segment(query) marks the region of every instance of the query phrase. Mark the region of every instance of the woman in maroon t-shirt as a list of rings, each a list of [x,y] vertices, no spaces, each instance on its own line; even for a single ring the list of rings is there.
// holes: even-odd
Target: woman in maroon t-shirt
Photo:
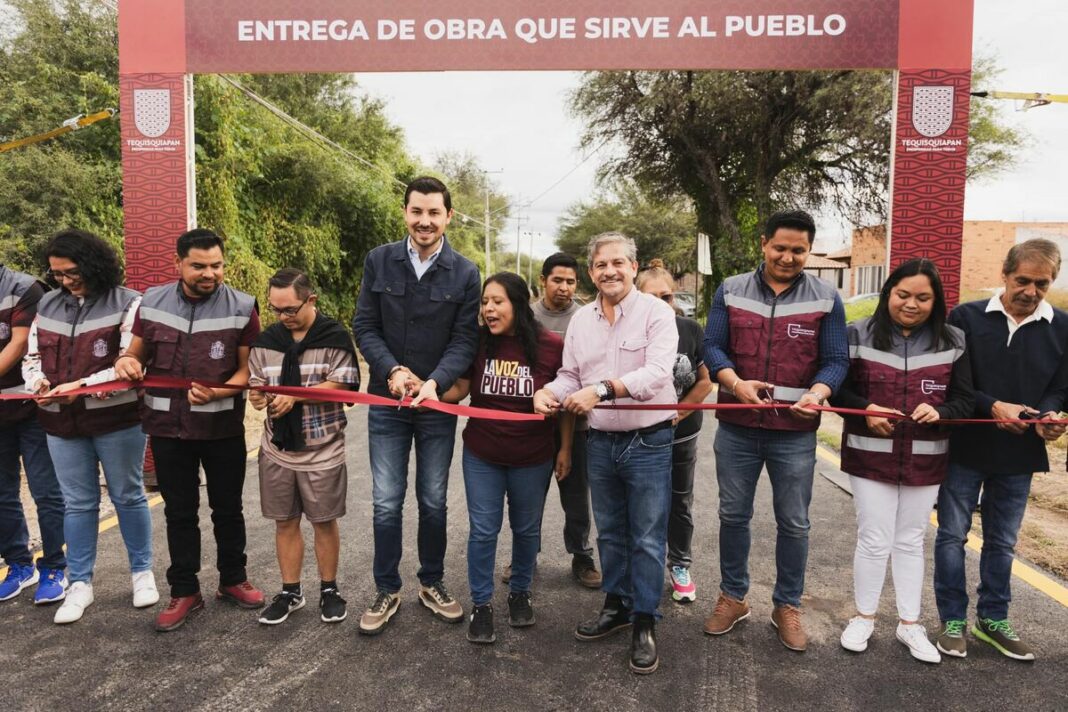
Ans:
[[[541,518],[546,490],[554,459],[553,421],[502,421],[471,418],[464,430],[463,468],[470,527],[467,553],[469,581],[474,606],[467,638],[474,643],[494,643],[492,598],[496,550],[506,495],[513,538],[508,621],[513,628],[534,625],[530,588],[540,541]],[[481,313],[482,321],[480,346],[470,371],[441,398],[456,403],[470,394],[472,406],[531,414],[533,394],[553,379],[561,365],[563,340],[539,326],[528,303],[530,293],[524,280],[514,273],[502,272],[489,277],[483,287]]]

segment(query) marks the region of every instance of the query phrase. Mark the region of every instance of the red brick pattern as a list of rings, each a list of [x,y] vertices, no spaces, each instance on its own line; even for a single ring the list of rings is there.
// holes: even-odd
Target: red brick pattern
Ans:
[[[949,305],[955,304],[959,299],[963,214],[969,107],[970,70],[903,70],[899,72],[897,127],[891,209],[890,269],[912,257],[932,258],[941,272]],[[913,125],[913,87],[949,85],[954,87],[953,119],[949,129],[940,136],[926,140]]]

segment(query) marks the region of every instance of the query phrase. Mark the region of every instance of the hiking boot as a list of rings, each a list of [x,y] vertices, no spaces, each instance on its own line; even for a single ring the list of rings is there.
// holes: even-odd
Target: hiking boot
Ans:
[[[283,590],[282,592],[274,596],[271,604],[262,611],[258,618],[259,623],[267,625],[275,625],[283,623],[288,617],[291,612],[301,609],[306,605],[306,600],[301,593]]]
[[[7,577],[0,584],[0,601],[5,601],[16,597],[26,588],[38,582],[40,577],[37,567],[32,564],[25,565],[13,564],[8,567]]]
[[[854,652],[862,652],[866,650],[868,646],[868,642],[874,630],[874,620],[867,618],[858,615],[850,619],[849,623],[841,635],[840,640],[840,644],[847,650]]]
[[[636,614],[633,625],[631,646],[630,669],[637,674],[648,674],[654,672],[658,667],[658,657],[655,634],[656,622],[655,616],[648,614]]]
[[[899,641],[908,647],[912,657],[923,662],[932,663],[941,663],[941,657],[938,651],[928,638],[925,628],[919,624],[909,624],[899,623],[896,630],[896,636]]]
[[[1031,647],[1022,642],[1007,619],[997,620],[986,618],[979,618],[971,629],[972,634],[979,639],[989,644],[1006,656],[1016,660],[1027,661],[1035,661],[1035,655]]]
[[[607,636],[631,625],[631,609],[625,606],[621,598],[613,594],[606,594],[604,605],[597,617],[583,622],[578,625],[574,636],[580,640],[594,640]]]
[[[800,608],[787,604],[775,607],[772,616],[772,625],[777,629],[780,642],[789,649],[799,652],[805,651],[807,647],[807,636],[803,628],[801,619],[802,615]]]
[[[265,603],[264,593],[254,586],[247,580],[240,583],[228,586],[220,586],[216,594],[216,599],[231,602],[244,609],[255,609],[263,607]]]
[[[443,582],[439,581],[429,586],[420,586],[419,601],[437,617],[449,623],[460,623],[464,617],[461,605],[448,592]]]
[[[399,608],[400,599],[398,594],[379,590],[373,602],[361,617],[359,624],[359,633],[366,635],[378,635],[384,630],[389,621]]]
[[[672,586],[672,599],[677,602],[682,603],[687,603],[695,601],[696,597],[696,592],[695,585],[691,579],[689,569],[682,566],[672,566],[670,572],[670,578]]]
[[[346,601],[335,588],[322,589],[319,604],[321,621],[329,623],[335,623],[343,621],[347,616],[347,610]]]
[[[528,590],[524,592],[513,592],[508,595],[509,621],[510,626],[516,628],[526,627],[534,625],[535,621],[534,612],[531,602],[531,594]]]
[[[964,620],[946,620],[941,632],[936,641],[936,647],[941,653],[954,657],[964,658],[967,654],[967,645],[965,637],[965,630],[968,623]]]
[[[62,569],[41,569],[39,582],[34,597],[34,605],[40,605],[60,601],[65,598],[68,584]]]
[[[750,617],[751,610],[746,600],[736,600],[721,592],[711,615],[704,622],[704,633],[711,635],[722,635],[730,632],[737,623]]]
[[[580,555],[573,556],[571,568],[573,577],[583,586],[587,588],[596,590],[600,588],[602,583],[602,576],[597,570],[591,557]]]
[[[156,630],[160,632],[172,631],[182,626],[193,612],[204,608],[204,601],[202,596],[199,592],[189,596],[172,597],[166,607],[157,617],[155,625]]]
[[[470,642],[478,644],[491,644],[495,642],[495,638],[492,603],[481,605],[475,605],[472,609],[467,637]]]

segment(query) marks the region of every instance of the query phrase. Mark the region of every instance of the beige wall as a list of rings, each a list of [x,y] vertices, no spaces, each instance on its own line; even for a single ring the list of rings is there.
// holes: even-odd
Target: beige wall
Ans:
[[[1014,222],[990,221],[965,221],[962,257],[962,291],[977,291],[1001,286],[1001,268],[1005,255],[1013,245],[1034,238],[1044,238],[1057,242],[1063,254],[1068,254],[1068,223]],[[1063,269],[1054,286],[1061,289],[1068,288],[1068,271]]]

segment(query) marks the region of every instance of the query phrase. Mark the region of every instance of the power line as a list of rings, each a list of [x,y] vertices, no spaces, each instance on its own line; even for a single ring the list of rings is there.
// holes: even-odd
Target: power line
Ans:
[[[574,166],[562,176],[525,204],[525,207],[529,207],[547,194],[569,177],[579,168],[587,162],[609,142],[610,138],[605,138],[578,163]]]

